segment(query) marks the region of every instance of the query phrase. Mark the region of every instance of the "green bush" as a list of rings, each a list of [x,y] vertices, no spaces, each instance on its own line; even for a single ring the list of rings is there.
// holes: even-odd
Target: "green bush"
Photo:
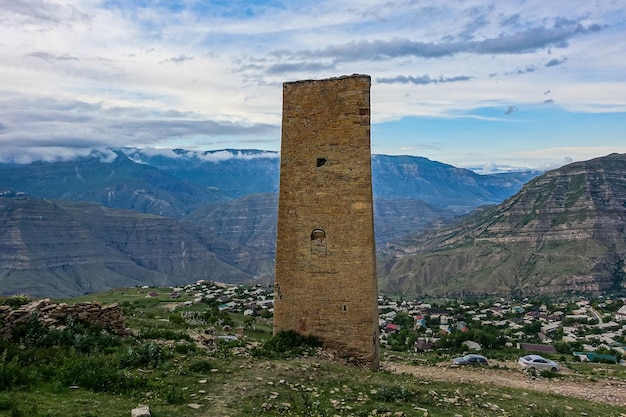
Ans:
[[[252,353],[256,356],[273,358],[276,357],[288,357],[297,356],[311,350],[315,347],[323,345],[317,337],[310,335],[304,336],[292,330],[287,331],[282,331],[271,337],[259,348],[254,349]]]
[[[10,410],[13,406],[13,401],[10,396],[0,395],[0,411],[5,411]]]
[[[176,341],[180,340],[184,340],[192,342],[193,340],[188,334],[182,331],[158,327],[149,327],[151,328],[141,329],[140,336],[144,339],[157,339],[172,340]]]
[[[0,355],[0,391],[13,389],[15,387],[27,386],[33,381],[26,368],[19,360],[18,356],[9,356],[8,351],[4,350]]]
[[[68,320],[64,329],[50,329],[40,322],[36,315],[32,315],[29,320],[16,326],[13,331],[11,340],[16,343],[24,344],[30,347],[72,347],[78,352],[83,353],[87,353],[105,350],[107,348],[120,346],[121,342],[120,338],[103,329],[88,323],[79,321]]]
[[[102,392],[118,394],[128,393],[144,389],[146,385],[144,378],[137,377],[120,369],[114,358],[110,356],[98,355],[84,356],[68,355],[58,371],[57,382],[63,386],[68,386],[75,385],[96,392]]]
[[[374,400],[385,402],[411,402],[415,396],[413,392],[403,386],[393,385],[395,386],[387,386],[383,385],[377,389],[375,394],[373,396]]]
[[[143,343],[136,347],[129,347],[122,355],[120,359],[120,363],[122,367],[136,367],[145,366],[155,368],[162,364],[165,360],[171,356],[171,355],[160,346],[152,341],[147,343]]]
[[[6,305],[11,307],[15,309],[23,305],[27,304],[31,302],[31,297],[23,293],[18,295],[14,295],[0,298],[1,305]]]
[[[28,320],[15,326],[11,336],[11,341],[20,344],[24,344],[28,346],[41,346],[48,336],[49,329],[40,322],[37,316],[33,313]]]
[[[184,398],[182,389],[178,387],[168,385],[161,390],[161,395],[166,404],[180,404],[184,402]]]
[[[549,370],[543,370],[538,374],[542,377],[551,379],[554,378],[558,378],[559,376],[558,372],[556,372]]]
[[[174,346],[174,352],[180,354],[192,354],[198,351],[198,348],[195,344],[187,342],[182,342],[184,343],[179,343]]]
[[[189,366],[189,370],[192,372],[199,373],[203,373],[210,372],[210,370],[214,368],[213,364],[210,361],[206,360],[200,360],[198,361],[192,362]]]
[[[185,321],[181,315],[180,313],[171,313],[168,318],[169,322],[179,325],[185,325]]]

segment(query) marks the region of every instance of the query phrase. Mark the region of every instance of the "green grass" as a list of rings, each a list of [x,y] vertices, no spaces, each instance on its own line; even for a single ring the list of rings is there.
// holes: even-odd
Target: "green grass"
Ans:
[[[33,343],[0,343],[0,416],[29,416],[40,417],[63,416],[129,416],[131,409],[141,404],[148,404],[154,417],[177,416],[369,416],[392,415],[444,417],[460,414],[465,417],[514,415],[524,417],[599,415],[610,417],[619,415],[623,408],[534,391],[429,380],[428,376],[417,377],[351,366],[319,356],[300,339],[271,337],[271,323],[257,317],[253,322],[237,314],[229,316],[236,327],[243,326],[243,339],[233,342],[220,342],[208,347],[199,346],[183,336],[188,333],[221,332],[221,328],[210,325],[191,325],[177,320],[167,321],[171,311],[163,308],[163,300],[147,299],[135,289],[125,289],[89,297],[88,301],[118,302],[141,306],[132,310],[127,322],[137,334],[133,337],[116,338],[80,326],[56,333],[36,328],[24,333]],[[432,366],[434,373],[441,362],[449,362],[453,354],[444,353],[415,354],[403,352],[394,352],[384,360]],[[624,378],[621,368],[614,366],[589,367],[584,363],[573,367],[577,372],[597,378],[611,377]],[[187,309],[198,311],[198,305]],[[503,368],[500,372],[514,372]]]

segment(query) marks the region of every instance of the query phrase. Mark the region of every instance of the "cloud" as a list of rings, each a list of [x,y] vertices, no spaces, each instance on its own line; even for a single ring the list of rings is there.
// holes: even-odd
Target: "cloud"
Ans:
[[[535,72],[537,69],[538,68],[533,65],[529,66],[526,67],[526,68],[518,70],[516,73],[519,74],[523,74]]]
[[[239,151],[235,151],[223,150],[224,151],[210,152],[204,152],[200,154],[196,154],[198,158],[206,161],[217,162],[232,159],[236,159],[249,160],[261,158],[269,158],[274,159],[279,157],[279,153],[274,152],[247,153]]]
[[[65,150],[58,155],[62,159],[87,155],[92,149],[103,149],[130,145],[139,147],[150,146],[160,143],[167,144],[175,140],[181,141],[187,139],[189,144],[210,137],[236,137],[278,135],[279,129],[277,125],[266,123],[247,123],[243,121],[213,120],[192,112],[164,111],[153,108],[138,108],[106,107],[101,103],[91,103],[48,99],[22,99],[15,98],[0,101],[0,112],[2,119],[0,133],[0,146],[3,150],[0,160],[4,161],[31,160],[41,159],[48,160],[61,149]]]
[[[47,25],[54,23],[68,25],[77,22],[89,22],[91,19],[89,14],[82,12],[78,8],[68,4],[56,4],[53,2],[41,0],[2,0],[0,3],[4,17],[17,19],[21,24],[40,25]]]
[[[153,148],[148,147],[139,149],[123,149],[124,153],[131,159],[139,163],[147,163],[152,157],[159,156],[176,159],[192,159],[210,162],[218,162],[233,159],[249,160],[261,158],[266,159],[266,158],[275,159],[281,155],[277,152],[261,151],[249,151],[231,150],[227,149],[215,151],[203,151],[203,152],[179,149]]]
[[[322,49],[314,50],[304,50],[293,53],[283,50],[275,51],[274,55],[279,58],[291,56],[301,58],[334,58],[337,62],[346,61],[378,60],[412,56],[424,58],[439,58],[456,55],[461,53],[497,55],[502,54],[522,54],[552,47],[563,48],[567,46],[569,40],[576,36],[592,33],[602,30],[602,26],[595,24],[585,27],[581,24],[573,22],[562,22],[551,27],[537,27],[481,40],[468,40],[441,42],[425,42],[396,37],[389,40],[361,40],[340,44],[330,45]]]
[[[508,116],[517,111],[518,111],[518,108],[514,106],[509,106],[505,112],[503,113]]]
[[[545,67],[551,67],[560,65],[566,62],[567,60],[567,58],[564,58],[560,59],[553,59],[549,61],[545,64]]]
[[[176,63],[182,63],[186,61],[190,61],[194,59],[194,57],[193,56],[189,56],[182,54],[181,55],[161,61],[161,63],[165,63],[169,62]]]
[[[161,148],[212,149],[251,147],[277,149],[280,135],[281,86],[284,81],[325,78],[352,73],[372,74],[372,128],[412,117],[435,117],[451,121],[436,134],[452,136],[449,129],[473,119],[497,123],[512,120],[501,114],[509,105],[514,109],[539,107],[538,96],[548,89],[556,92],[542,99],[554,98],[559,105],[543,105],[541,110],[587,113],[623,112],[626,107],[626,87],[623,82],[626,10],[617,2],[604,2],[601,7],[585,0],[574,0],[565,8],[534,0],[514,4],[492,0],[466,0],[462,2],[400,0],[390,3],[356,0],[321,0],[314,2],[204,2],[192,1],[162,2],[130,1],[0,0],[0,158],[66,158],[96,149],[125,146]],[[397,153],[414,133],[395,130],[398,140],[384,138],[386,152]],[[548,140],[568,142],[571,134],[564,128]],[[491,137],[492,129],[485,129],[485,139],[502,145],[501,136]],[[479,109],[494,108],[487,118]],[[411,149],[412,154],[425,154],[426,149]],[[458,159],[469,160],[467,151]],[[598,134],[608,142],[611,135]],[[561,71],[567,62],[567,77]],[[622,124],[608,132],[620,131]]]
[[[473,77],[467,76],[444,77],[440,76],[439,78],[432,78],[428,75],[420,76],[417,77],[400,75],[392,78],[377,78],[376,81],[383,84],[391,84],[396,83],[405,84],[409,83],[418,85],[439,84],[463,81],[468,81]]]
[[[266,71],[267,74],[280,74],[294,72],[304,72],[315,73],[321,71],[332,70],[335,68],[335,64],[331,63],[309,62],[297,62],[293,63],[281,63],[273,64],[268,67]]]

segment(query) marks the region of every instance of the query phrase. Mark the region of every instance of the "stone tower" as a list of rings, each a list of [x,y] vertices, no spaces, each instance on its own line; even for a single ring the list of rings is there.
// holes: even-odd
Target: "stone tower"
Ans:
[[[294,330],[304,335],[316,335],[326,345],[375,368],[379,365],[377,290],[373,213],[370,137],[370,76],[356,75],[335,78],[284,83],[278,226],[277,233],[275,284],[274,331]]]

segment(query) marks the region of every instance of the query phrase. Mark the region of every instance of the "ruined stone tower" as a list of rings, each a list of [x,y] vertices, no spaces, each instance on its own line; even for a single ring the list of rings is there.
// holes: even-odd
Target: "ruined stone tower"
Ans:
[[[329,79],[291,82],[283,84],[283,109],[278,222],[276,255],[274,331],[294,330],[304,335],[316,335],[324,344],[373,367],[378,367],[378,321],[370,142],[370,77],[366,75],[353,75]]]

